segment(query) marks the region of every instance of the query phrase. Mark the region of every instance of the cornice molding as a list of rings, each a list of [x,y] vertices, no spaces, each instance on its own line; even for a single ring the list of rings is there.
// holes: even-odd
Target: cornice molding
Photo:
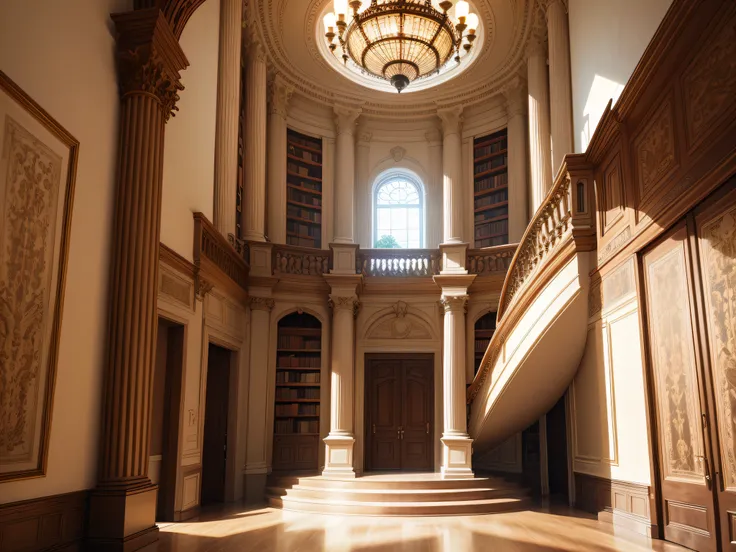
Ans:
[[[252,296],[248,297],[248,305],[252,311],[255,310],[269,312],[274,308],[275,304],[275,300],[271,298]]]

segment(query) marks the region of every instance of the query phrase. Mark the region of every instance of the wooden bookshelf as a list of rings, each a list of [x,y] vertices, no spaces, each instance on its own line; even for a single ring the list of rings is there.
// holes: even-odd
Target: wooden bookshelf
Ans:
[[[287,135],[287,244],[304,247],[321,248],[322,218],[322,143],[320,139],[304,135],[288,128]]]
[[[273,467],[275,471],[287,472],[303,470],[317,470],[318,464],[321,405],[321,323],[315,318],[307,314],[294,313],[283,318],[278,324],[278,334],[274,407],[274,430]]]
[[[475,324],[474,333],[474,373],[477,374],[482,359],[487,349],[496,328],[496,324],[497,312],[490,312],[481,317]]]
[[[474,140],[473,170],[474,178],[474,229],[475,247],[480,248],[508,244],[508,170],[507,129],[495,133]]]

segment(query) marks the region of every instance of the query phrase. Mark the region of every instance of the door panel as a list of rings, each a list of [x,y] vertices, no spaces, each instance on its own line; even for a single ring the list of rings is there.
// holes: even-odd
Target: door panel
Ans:
[[[230,351],[214,345],[209,344],[203,448],[201,498],[201,504],[206,505],[210,503],[224,501],[226,468],[228,406],[230,363]]]
[[[390,357],[381,355],[368,355],[366,361],[366,470],[431,470],[433,466],[433,361],[431,355],[394,355]]]
[[[723,193],[719,193],[696,212],[695,223],[698,240],[698,261],[703,292],[703,316],[705,320],[709,367],[712,375],[713,402],[715,406],[714,440],[718,445],[719,453],[717,470],[719,474],[718,495],[723,550],[736,550],[733,527],[736,508],[736,421],[735,417],[736,409],[736,190],[733,184]]]
[[[372,361],[367,372],[369,383],[366,387],[369,407],[368,426],[368,450],[370,454],[366,463],[367,469],[376,470],[396,470],[401,468],[400,441],[399,428],[401,424],[401,399],[400,362],[391,360]]]
[[[703,393],[704,389],[694,314],[691,263],[687,226],[681,223],[643,256],[648,315],[650,350],[659,440],[665,538],[697,550],[716,550],[716,534],[714,501],[709,479],[711,470],[707,445],[703,433],[704,422],[707,418]]]
[[[401,442],[402,468],[409,470],[432,470],[432,448],[431,421],[433,393],[432,365],[424,361],[417,361],[409,360],[403,362],[402,369],[403,421],[402,425]]]

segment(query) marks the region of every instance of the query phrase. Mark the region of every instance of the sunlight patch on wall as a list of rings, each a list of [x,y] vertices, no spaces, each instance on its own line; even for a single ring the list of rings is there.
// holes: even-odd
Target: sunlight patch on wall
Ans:
[[[592,83],[583,112],[584,121],[580,136],[582,148],[582,152],[586,150],[592,136],[609,100],[613,98],[613,106],[616,103],[625,85],[621,84],[596,74]]]

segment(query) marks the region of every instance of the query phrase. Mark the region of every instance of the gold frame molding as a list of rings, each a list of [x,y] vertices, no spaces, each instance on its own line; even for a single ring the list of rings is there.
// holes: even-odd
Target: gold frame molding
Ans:
[[[50,339],[46,382],[44,391],[42,417],[37,464],[35,469],[8,472],[0,475],[0,483],[11,481],[42,477],[46,476],[54,395],[65,287],[76,175],[78,165],[79,143],[68,131],[0,69],[0,89],[4,92],[60,142],[70,149],[65,183],[63,216],[59,246],[58,273],[56,294],[51,321],[52,326]]]

